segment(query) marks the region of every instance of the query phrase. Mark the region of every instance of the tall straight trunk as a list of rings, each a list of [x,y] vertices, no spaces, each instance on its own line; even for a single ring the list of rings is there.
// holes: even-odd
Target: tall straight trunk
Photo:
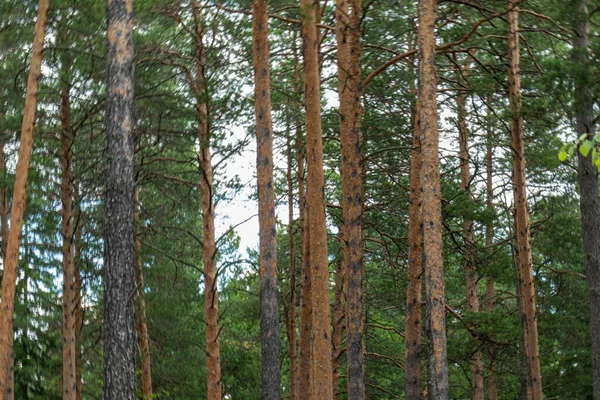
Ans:
[[[215,218],[213,198],[214,194],[212,158],[210,143],[211,138],[209,108],[208,104],[209,98],[205,73],[206,60],[203,39],[203,32],[201,9],[198,0],[192,2],[194,18],[196,79],[195,87],[197,100],[196,112],[197,116],[197,136],[199,140],[200,150],[199,154],[201,201],[203,224],[203,251],[205,298],[206,348],[207,368],[207,400],[220,400],[222,396],[221,368],[220,363],[220,346],[218,320],[218,293],[216,259],[217,253],[215,235]]]
[[[62,62],[63,77],[62,82],[60,115],[61,129],[61,157],[62,179],[61,185],[62,215],[63,295],[62,346],[63,344],[62,388],[63,400],[76,399],[76,352],[75,315],[76,302],[74,253],[73,242],[74,237],[73,232],[73,183],[72,160],[73,132],[71,128],[70,111],[70,98],[69,94],[70,86],[68,79],[69,60],[64,56]],[[60,32],[63,39],[65,32]]]
[[[296,400],[297,396],[297,362],[296,329],[296,306],[297,302],[296,287],[296,239],[295,241],[296,232],[294,226],[294,195],[293,191],[294,187],[293,182],[293,157],[291,139],[288,135],[287,142],[287,173],[288,195],[288,227],[290,267],[289,271],[290,277],[290,292],[289,311],[287,317],[287,332],[289,347],[290,375],[290,400]]]
[[[593,163],[589,154],[586,158],[578,151],[579,182],[580,190],[580,203],[585,262],[592,353],[594,399],[600,400],[600,246],[600,211],[598,199],[598,170]],[[577,136],[586,135],[589,140],[593,140],[595,132],[591,86],[589,68],[589,45],[587,0],[573,0],[574,19],[572,23],[573,41],[573,52],[572,59],[576,66],[575,87],[575,104],[576,130]]]
[[[338,86],[340,105],[341,172],[342,178],[342,204],[344,220],[343,235],[347,298],[346,303],[346,332],[348,375],[348,399],[353,400],[362,400],[365,395],[363,347],[364,323],[363,307],[364,279],[364,254],[362,233],[363,225],[362,148],[361,137],[362,87],[360,63],[361,45],[361,0],[350,0],[350,8],[346,0],[336,0],[336,29],[338,60]]]
[[[518,20],[519,10],[516,0],[508,0],[508,7],[511,9],[508,14],[508,58],[509,68],[508,72],[509,96],[511,115],[511,128],[513,160],[513,174],[517,263],[519,274],[519,281],[521,305],[521,321],[523,334],[525,362],[527,371],[526,378],[526,395],[528,399],[541,400],[543,396],[538,345],[538,336],[536,314],[536,303],[530,241],[530,230],[526,186],[526,169],[522,113],[521,108],[520,77],[519,24]]]
[[[134,400],[136,396],[136,316],[134,292],[135,288],[135,276],[134,263],[135,253],[134,230],[134,182],[133,175],[134,159],[133,136],[134,114],[134,79],[133,0],[108,0],[107,5],[108,33],[106,74],[107,78],[106,123],[106,134],[105,209],[105,239],[104,258],[105,262],[104,327],[104,400],[115,399]]]
[[[423,217],[422,213],[421,152],[420,124],[417,118],[420,116],[418,98],[415,104],[414,122],[410,169],[410,190],[408,222],[408,236],[409,246],[408,251],[407,284],[406,332],[405,383],[406,400],[420,400],[421,396],[420,361],[420,356],[422,321],[422,293],[423,285],[422,281],[423,265]]]
[[[308,210],[305,181],[305,155],[306,151],[301,128],[301,111],[302,104],[300,99],[301,91],[300,87],[299,64],[294,41],[293,47],[295,56],[294,65],[294,80],[297,110],[296,115],[296,140],[297,172],[299,207],[299,223],[301,230],[300,244],[301,252],[301,287],[299,333],[298,344],[298,368],[297,399],[312,399],[312,349],[311,342],[312,320],[311,271],[309,262],[310,256],[308,216]]]
[[[136,296],[137,333],[138,339],[138,345],[141,358],[141,370],[142,398],[145,400],[151,400],[153,392],[152,387],[151,360],[150,354],[149,337],[146,315],[146,308],[144,296],[143,259],[141,255],[142,245],[140,237],[139,196],[139,188],[136,187],[134,196],[134,220],[136,232],[135,239],[135,278],[137,291]]]
[[[311,285],[313,328],[312,336],[314,379],[313,397],[319,399],[333,399],[332,382],[331,341],[329,291],[329,279],[327,233],[325,209],[322,135],[321,118],[319,60],[318,52],[319,38],[317,26],[318,0],[301,0],[302,30],[304,49],[304,93],[306,112],[307,193],[307,199],[309,214],[309,240],[310,252],[309,263],[312,275]]]
[[[443,266],[443,256],[440,172],[439,160],[436,93],[437,89],[437,80],[435,62],[435,40],[436,0],[418,0],[418,47],[419,69],[419,115],[418,119],[420,128],[422,160],[422,174],[421,181],[423,192],[422,206],[423,218],[424,267],[425,271],[427,313],[428,323],[428,335],[430,350],[430,360],[431,378],[429,383],[431,396],[436,399],[444,400],[449,398],[449,390],[445,322],[445,304]]]
[[[492,128],[488,127],[487,132],[486,155],[486,208],[490,216],[494,211],[493,199],[493,157]],[[488,400],[498,400],[498,390],[497,386],[498,376],[498,370],[496,356],[496,346],[493,344],[489,344],[488,352],[489,368],[487,381],[488,391]],[[488,273],[486,279],[486,292],[485,297],[486,311],[489,316],[493,311],[495,300],[495,286],[493,274]],[[493,239],[494,235],[493,220],[490,219],[486,224],[485,243],[488,253],[491,257],[493,250]],[[491,98],[489,98],[487,103],[491,105]]]
[[[333,308],[332,341],[332,382],[334,398],[337,398],[338,392],[340,372],[341,363],[341,359],[343,352],[343,341],[344,321],[345,317],[344,306],[346,302],[345,295],[346,266],[344,260],[338,259],[336,260],[335,283],[334,301]],[[338,239],[341,243],[343,239],[342,229],[338,231]]]
[[[474,227],[473,222],[469,217],[465,217],[463,221],[463,233],[467,299],[469,311],[475,313],[480,312],[480,307],[478,295],[478,280],[475,262],[474,245]],[[459,137],[461,181],[461,189],[470,201],[472,197],[470,190],[470,182],[471,180],[469,162],[468,131],[466,117],[466,106],[467,96],[464,91],[459,91],[457,98],[457,114]],[[470,361],[472,397],[473,400],[484,400],[484,373],[481,353],[477,350],[472,355]],[[466,70],[468,71],[468,60]]]
[[[76,400],[83,400],[82,391],[83,387],[82,374],[82,352],[82,347],[83,311],[81,300],[82,296],[81,292],[82,286],[81,266],[83,265],[81,252],[82,244],[81,211],[80,206],[76,206],[74,213],[74,221],[76,221],[75,238],[75,319],[75,326],[76,348],[75,352],[76,360]],[[76,199],[79,199],[78,191],[76,185],[75,190]]]
[[[262,399],[280,399],[280,364],[279,313],[278,301],[276,221],[275,212],[275,200],[273,176],[273,142],[271,112],[270,74],[269,61],[268,18],[268,0],[253,0],[253,21],[252,25],[255,98],[255,109],[257,144],[257,167],[260,237],[260,274],[261,278],[260,291],[262,375]]]
[[[0,306],[0,400],[14,400],[13,319],[21,229],[22,229],[26,197],[27,182],[32,150],[39,83],[43,53],[43,47],[48,16],[49,0],[40,0],[34,34],[32,55],[28,77],[24,111],[21,130],[21,134],[12,205],[10,230],[8,234],[2,286],[2,294]]]

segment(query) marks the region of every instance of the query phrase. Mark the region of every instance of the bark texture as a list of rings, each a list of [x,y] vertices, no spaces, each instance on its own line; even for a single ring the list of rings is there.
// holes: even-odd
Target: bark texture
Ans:
[[[26,191],[33,141],[39,84],[43,54],[43,46],[45,37],[49,6],[49,0],[40,0],[34,34],[32,55],[27,83],[27,87],[21,131],[21,135],[11,211],[11,228],[8,234],[2,286],[2,294],[0,306],[0,400],[14,400],[13,315],[15,298],[20,241],[26,197]]]
[[[255,109],[257,144],[257,166],[260,237],[260,298],[261,330],[262,400],[280,399],[280,360],[279,317],[278,297],[276,224],[275,209],[275,199],[273,177],[273,146],[269,60],[268,23],[268,0],[253,0],[253,21],[252,25],[253,37],[253,49],[255,96]]]
[[[304,93],[306,112],[307,196],[308,207],[310,214],[309,221],[309,236],[311,279],[312,312],[313,320],[312,329],[313,365],[314,371],[313,396],[317,399],[333,399],[332,382],[331,343],[329,292],[329,279],[327,233],[325,213],[324,184],[320,93],[319,58],[318,54],[319,38],[317,26],[318,16],[318,0],[301,0],[302,30],[304,49]]]
[[[598,199],[598,170],[592,161],[590,153],[586,158],[581,153],[577,151],[579,172],[578,176],[580,191],[580,203],[585,262],[586,278],[592,352],[594,399],[600,399],[600,246],[600,211]],[[578,137],[585,134],[592,141],[595,133],[593,106],[594,102],[592,98],[589,65],[589,53],[590,47],[588,29],[588,0],[574,0],[572,4],[574,15],[572,30],[573,34],[573,61],[576,65],[575,88],[575,102],[576,132]]]
[[[135,188],[134,211],[134,220],[136,232],[135,237],[135,278],[137,291],[136,295],[137,333],[139,350],[141,358],[141,372],[142,394],[143,400],[152,400],[152,381],[149,336],[146,317],[146,306],[144,296],[143,262],[141,253],[142,247],[142,243],[140,237],[140,223],[139,188]]]
[[[342,204],[344,220],[343,232],[344,258],[346,277],[346,333],[348,376],[348,400],[362,400],[365,394],[363,346],[364,324],[363,297],[364,293],[364,276],[363,221],[362,152],[361,140],[362,88],[360,63],[361,45],[361,0],[338,0],[336,0],[336,29],[338,60],[338,85],[340,108],[341,171],[342,179]]]
[[[62,236],[63,298],[62,343],[63,347],[62,386],[63,400],[72,400],[76,399],[77,386],[76,381],[76,335],[75,331],[77,294],[75,290],[76,281],[75,276],[74,253],[73,241],[74,237],[73,230],[73,183],[72,160],[73,132],[71,128],[70,111],[70,98],[69,93],[70,87],[68,79],[68,61],[65,56],[62,61],[63,77],[61,96],[60,118],[61,122],[61,160],[62,176],[61,189],[62,211],[62,226],[61,230]]]
[[[448,368],[447,361],[443,264],[443,255],[440,174],[438,142],[437,109],[436,93],[437,89],[437,80],[435,62],[435,40],[436,0],[418,0],[418,20],[419,96],[419,117],[422,157],[422,172],[421,181],[423,192],[422,208],[423,216],[423,225],[424,261],[428,326],[428,335],[430,350],[430,370],[429,393],[432,398],[444,400],[449,398]]]
[[[290,400],[296,400],[297,396],[297,357],[296,334],[296,317],[297,313],[296,308],[297,301],[296,288],[296,263],[297,259],[296,250],[296,231],[294,227],[294,210],[293,159],[291,139],[292,138],[288,137],[287,144],[287,173],[288,195],[288,231],[290,251],[290,267],[289,271],[290,277],[290,291],[289,310],[287,316],[287,332],[289,347],[290,375]]]
[[[519,280],[521,311],[521,321],[524,343],[523,347],[527,372],[525,381],[527,399],[541,400],[543,396],[538,345],[538,336],[536,314],[536,302],[530,242],[530,229],[526,187],[526,167],[523,126],[523,119],[521,109],[519,31],[519,24],[518,20],[519,10],[516,0],[508,0],[508,6],[510,10],[507,17],[508,25],[508,58],[509,68],[508,72],[509,96],[511,115],[511,128],[513,159],[513,173],[516,243],[516,257],[519,273]]]
[[[405,381],[406,400],[421,400],[420,360],[420,355],[422,323],[422,300],[423,248],[423,218],[422,214],[421,153],[420,124],[418,120],[419,112],[419,102],[417,98],[414,120],[414,129],[411,154],[410,175],[410,201],[408,219],[408,237],[409,245],[408,252],[407,283],[406,334]]]
[[[105,219],[105,236],[104,261],[105,265],[104,296],[105,307],[104,312],[104,400],[116,399],[131,400],[136,399],[136,344],[135,279],[134,262],[135,254],[134,231],[134,190],[133,171],[134,161],[133,136],[134,114],[134,83],[133,0],[108,0],[107,5],[108,38],[106,75],[107,79],[106,124]]]
[[[194,87],[195,94],[197,99],[197,136],[199,140],[200,148],[199,156],[201,201],[203,224],[203,253],[205,296],[206,347],[207,367],[207,400],[220,400],[222,396],[219,329],[218,324],[218,293],[216,260],[215,219],[213,197],[214,199],[212,156],[210,144],[211,139],[209,109],[209,97],[205,72],[206,60],[203,39],[203,30],[201,8],[198,0],[193,0],[195,44],[196,81]]]

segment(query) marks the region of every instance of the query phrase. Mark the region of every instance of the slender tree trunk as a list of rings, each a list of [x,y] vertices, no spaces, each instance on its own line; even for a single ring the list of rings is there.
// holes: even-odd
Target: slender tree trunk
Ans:
[[[106,138],[107,146],[106,152],[105,193],[105,267],[104,354],[105,358],[104,381],[104,400],[116,399],[131,400],[136,399],[136,318],[134,294],[135,286],[134,260],[135,256],[134,227],[134,188],[133,169],[134,163],[133,140],[134,110],[134,83],[133,0],[108,0],[107,5],[108,35],[106,76],[107,80]]]
[[[474,245],[474,227],[473,222],[469,217],[465,217],[463,223],[464,256],[465,260],[466,282],[466,286],[468,306],[469,311],[477,314],[480,310],[478,294],[478,280],[475,262]],[[457,108],[459,139],[461,180],[461,188],[470,201],[472,197],[470,190],[470,179],[471,181],[469,161],[468,134],[466,116],[466,103],[467,97],[464,91],[459,91],[457,98]],[[480,351],[475,351],[470,361],[472,396],[473,400],[484,400],[484,386],[483,379],[484,371]],[[468,71],[468,62],[464,74]]]
[[[423,286],[422,282],[423,266],[423,229],[421,167],[421,147],[419,115],[419,102],[417,98],[414,119],[414,129],[411,154],[410,175],[410,194],[408,237],[409,244],[408,253],[407,282],[406,337],[405,377],[406,383],[406,400],[421,400],[420,358],[422,319],[422,292]]]
[[[424,257],[427,311],[429,323],[428,330],[431,376],[429,393],[434,399],[444,400],[449,398],[449,390],[445,322],[445,304],[443,266],[443,255],[440,174],[438,143],[437,110],[436,92],[437,84],[435,61],[435,40],[436,0],[419,0],[418,6],[419,22],[418,26],[419,70],[419,107],[420,115],[418,119],[420,127],[422,158],[422,178],[423,198],[422,202],[423,222]]]
[[[82,345],[83,313],[82,303],[81,302],[82,296],[81,292],[82,288],[81,266],[83,265],[81,252],[82,242],[81,213],[80,205],[75,208],[75,216],[74,221],[76,221],[75,230],[75,313],[76,357],[76,400],[82,400],[83,396],[82,395],[83,384],[82,377]],[[77,200],[79,198],[77,188],[76,186],[75,192]]]
[[[63,355],[62,386],[63,400],[76,399],[76,357],[75,308],[76,304],[74,252],[73,245],[73,183],[72,160],[73,133],[71,129],[70,110],[70,98],[69,94],[70,86],[68,79],[69,60],[63,56],[63,77],[61,95],[61,106],[60,110],[62,151],[61,156],[62,178],[61,188],[62,208],[62,219],[63,291],[63,320],[62,333]],[[65,33],[60,33],[63,38]]]
[[[146,317],[146,308],[144,296],[143,259],[141,255],[142,245],[140,237],[139,196],[139,188],[135,188],[134,208],[134,220],[136,232],[135,241],[135,276],[137,292],[136,310],[137,316],[137,325],[138,345],[141,358],[141,370],[142,398],[145,400],[152,400],[152,385],[151,360],[150,353],[149,336]]]
[[[332,382],[331,341],[329,291],[329,279],[327,233],[325,213],[323,156],[321,118],[319,65],[317,20],[318,0],[301,0],[304,50],[304,93],[306,112],[307,191],[307,198],[309,213],[309,237],[310,255],[309,260],[312,276],[311,284],[313,328],[312,338],[314,375],[314,398],[326,400],[333,398]]]
[[[493,199],[493,156],[492,133],[491,127],[488,127],[487,132],[486,157],[486,208],[491,216],[494,210]],[[498,370],[496,356],[496,345],[490,344],[488,350],[489,367],[487,383],[488,389],[488,400],[498,400],[498,390],[497,386],[498,376]],[[486,280],[486,293],[485,297],[486,305],[486,311],[489,316],[493,311],[495,300],[494,276],[488,272]],[[493,220],[490,219],[486,224],[486,248],[490,257],[493,251],[493,239],[494,235]],[[487,104],[491,104],[491,99],[489,99]]]
[[[13,318],[21,230],[23,223],[23,218],[25,206],[27,181],[33,143],[37,98],[43,53],[43,47],[48,16],[49,0],[40,0],[34,34],[32,55],[28,77],[19,151],[11,212],[11,226],[8,236],[2,284],[2,294],[0,306],[0,400],[14,400]]]
[[[268,0],[253,0],[253,49],[255,96],[255,110],[257,137],[257,166],[260,236],[260,264],[261,286],[260,290],[262,374],[262,399],[280,399],[280,363],[279,316],[277,270],[277,252],[274,184],[273,179],[273,142],[271,112],[268,28]]]
[[[341,360],[343,352],[343,345],[342,347],[345,314],[344,309],[345,301],[345,294],[346,266],[343,259],[336,259],[335,286],[334,301],[333,308],[332,353],[332,368],[333,373],[332,382],[334,398],[337,398],[339,383]],[[338,233],[338,239],[341,243],[343,240],[342,228]]]
[[[508,60],[509,66],[508,77],[511,114],[512,149],[514,158],[513,173],[517,261],[520,276],[521,320],[523,333],[524,347],[527,368],[526,389],[528,399],[541,400],[543,396],[538,345],[538,336],[536,316],[536,303],[530,241],[530,230],[526,188],[526,178],[525,155],[523,128],[523,119],[521,111],[519,33],[518,17],[519,11],[516,0],[508,0],[508,7],[512,9],[508,14]]]
[[[220,363],[220,346],[218,320],[218,291],[216,262],[215,219],[213,198],[214,194],[212,158],[210,143],[211,136],[209,110],[208,104],[209,100],[205,72],[206,61],[203,40],[203,32],[201,11],[199,1],[193,0],[193,9],[195,28],[195,44],[196,77],[197,117],[197,136],[200,144],[199,163],[201,176],[200,180],[203,226],[203,251],[205,295],[206,348],[207,366],[207,400],[220,400],[222,396],[221,368]]]
[[[289,311],[287,317],[287,332],[289,347],[290,375],[290,400],[296,400],[297,396],[297,390],[296,333],[296,306],[297,302],[296,289],[296,245],[294,223],[294,210],[293,179],[293,164],[291,139],[288,135],[287,142],[287,173],[288,195],[288,231],[290,251],[290,267],[289,271],[290,277],[290,294]]]
[[[297,176],[299,195],[299,224],[301,228],[301,283],[300,314],[298,348],[298,389],[297,399],[312,399],[312,349],[311,342],[312,320],[311,271],[309,262],[310,256],[308,216],[308,207],[305,189],[305,148],[301,126],[301,108],[302,104],[300,98],[301,91],[300,87],[299,64],[295,45],[293,46],[295,58],[294,71],[295,94],[297,99],[296,129]]]
[[[600,246],[600,211],[598,199],[598,170],[593,163],[590,154],[586,158],[578,151],[578,156],[580,196],[580,203],[585,262],[592,353],[594,399],[600,400]],[[572,29],[573,33],[573,60],[576,66],[575,87],[575,102],[576,132],[578,137],[585,134],[592,141],[595,133],[593,106],[589,68],[589,45],[587,0],[573,0],[574,17]]]
[[[361,0],[350,0],[351,11],[346,0],[336,0],[336,14],[337,24],[336,28],[338,61],[338,87],[340,103],[340,131],[341,147],[342,203],[344,219],[343,234],[347,297],[346,306],[346,334],[348,369],[348,399],[353,400],[362,400],[365,395],[363,347],[364,321],[363,303],[364,283],[364,256],[362,232],[363,224],[362,153],[361,135],[362,95],[362,83],[360,75],[361,31]]]

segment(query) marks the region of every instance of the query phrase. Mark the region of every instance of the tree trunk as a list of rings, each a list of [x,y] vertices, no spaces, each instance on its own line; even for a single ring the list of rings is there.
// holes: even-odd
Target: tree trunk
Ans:
[[[301,250],[301,287],[299,333],[298,344],[298,370],[297,399],[312,399],[312,348],[311,343],[312,321],[311,272],[309,260],[310,259],[308,209],[305,187],[305,155],[306,149],[304,143],[301,126],[301,110],[299,64],[295,45],[293,46],[295,58],[294,72],[295,94],[297,99],[296,130],[297,176],[299,194],[299,224],[301,228],[300,246]]]
[[[463,221],[463,233],[467,299],[469,312],[478,313],[480,309],[478,294],[478,280],[475,262],[474,245],[474,227],[473,222],[469,217],[465,217]],[[467,97],[464,91],[459,90],[457,97],[457,113],[459,137],[461,181],[461,189],[466,195],[469,202],[473,199],[470,191],[470,180],[471,180],[469,162],[468,133],[466,117],[466,103]],[[480,352],[477,350],[471,357],[470,363],[472,395],[473,400],[484,400],[483,365]],[[462,75],[468,74],[468,59],[467,66]],[[458,74],[460,80],[460,71]]]
[[[25,206],[27,181],[33,143],[37,98],[43,53],[43,47],[48,16],[49,0],[40,0],[34,34],[32,55],[28,77],[19,151],[11,212],[11,226],[8,236],[2,284],[2,294],[0,306],[0,400],[14,400],[13,318],[21,230],[23,223],[23,218]]]
[[[361,146],[362,84],[360,75],[361,31],[361,0],[351,0],[351,11],[349,11],[347,0],[336,0],[336,14],[337,24],[336,28],[338,61],[338,87],[340,103],[341,172],[342,178],[342,203],[344,219],[343,235],[347,298],[346,303],[346,332],[348,375],[348,400],[362,400],[365,395],[363,347],[364,321],[363,304],[364,282],[364,256],[362,232],[363,225],[362,150]]]
[[[517,263],[520,277],[519,281],[521,304],[521,320],[527,369],[526,384],[527,399],[542,400],[542,387],[538,343],[538,337],[536,315],[536,303],[530,241],[530,230],[526,188],[526,176],[523,122],[521,110],[519,32],[518,17],[519,11],[516,0],[508,0],[508,7],[512,9],[508,14],[508,58],[509,68],[508,75],[510,107],[512,116],[511,121],[512,147],[514,160],[513,173]]]
[[[134,83],[133,0],[110,0],[107,4],[108,38],[106,75],[107,79],[106,121],[107,161],[105,176],[105,240],[104,349],[105,363],[104,400],[115,399],[132,400],[136,399],[136,318],[134,294],[135,286],[134,260],[135,256],[134,227],[134,182],[133,177],[134,155],[133,142],[134,108]]]
[[[414,129],[411,154],[410,175],[410,195],[408,237],[409,244],[408,253],[407,282],[406,335],[405,339],[406,345],[405,372],[406,388],[406,400],[421,400],[420,353],[422,321],[422,301],[423,245],[423,217],[422,213],[421,152],[420,125],[418,118],[420,114],[418,107],[420,102],[417,98],[414,119]]]
[[[296,305],[297,301],[296,290],[296,245],[294,223],[294,206],[293,183],[293,164],[291,139],[288,135],[287,142],[287,173],[288,195],[288,226],[290,267],[289,271],[290,279],[290,292],[289,311],[287,315],[287,332],[289,347],[290,375],[290,400],[296,400],[297,396],[297,382],[296,343]]]
[[[83,310],[81,300],[82,297],[81,292],[82,284],[81,267],[83,263],[81,254],[82,242],[81,213],[81,209],[79,205],[75,208],[74,214],[75,228],[75,326],[76,348],[75,357],[76,355],[76,400],[83,400],[82,391],[83,387],[82,374],[82,346]],[[79,199],[77,187],[75,185],[75,193],[76,199]]]
[[[210,143],[211,136],[209,119],[209,101],[205,71],[206,60],[203,39],[203,31],[201,11],[199,1],[193,0],[193,7],[196,47],[195,52],[196,72],[197,122],[197,135],[200,147],[199,161],[201,174],[200,179],[202,216],[203,220],[203,253],[205,297],[206,348],[207,366],[207,400],[220,400],[222,396],[221,368],[220,363],[220,346],[218,320],[218,292],[216,262],[215,219],[213,198],[214,192],[212,158]]]
[[[312,340],[314,373],[314,390],[313,394],[316,399],[333,399],[332,382],[331,343],[329,291],[329,279],[327,233],[325,208],[323,158],[321,117],[319,64],[318,47],[319,41],[317,25],[318,0],[301,0],[304,50],[304,74],[306,118],[307,187],[307,199],[309,213],[309,242],[310,252],[309,263],[312,275],[311,287],[313,326]]]
[[[578,157],[580,196],[580,203],[585,262],[592,353],[594,399],[600,400],[600,246],[600,211],[598,199],[598,170],[593,163],[590,154],[586,158],[578,151]],[[589,48],[587,0],[573,0],[574,17],[572,29],[573,33],[573,61],[576,65],[575,88],[575,102],[576,132],[578,137],[585,134],[589,140],[593,140],[595,132],[589,65]]]
[[[429,323],[428,335],[430,350],[430,360],[431,376],[429,393],[434,399],[444,400],[449,398],[449,390],[445,322],[445,300],[444,291],[441,198],[436,96],[437,84],[435,61],[435,40],[436,0],[420,0],[418,6],[419,22],[418,26],[419,68],[419,107],[420,115],[418,119],[420,127],[422,158],[422,178],[423,198],[422,202],[423,222],[424,258],[427,312]]]
[[[146,316],[146,308],[144,296],[143,262],[141,254],[142,246],[140,236],[140,229],[141,230],[139,218],[139,188],[135,188],[134,208],[134,220],[136,232],[135,241],[135,276],[137,292],[136,300],[137,325],[138,345],[141,358],[141,370],[142,398],[145,400],[152,400],[152,389],[151,360],[150,354],[149,337]]]
[[[333,374],[332,379],[333,393],[333,397],[337,399],[339,383],[341,360],[343,352],[342,341],[343,343],[343,335],[345,314],[344,309],[345,301],[345,294],[346,266],[344,260],[338,259],[336,261],[335,284],[335,288],[333,310],[332,351],[332,368]],[[340,243],[343,242],[342,228],[338,233],[338,239]]]
[[[255,109],[257,144],[257,167],[260,237],[260,270],[261,282],[260,287],[262,378],[262,399],[280,399],[280,364],[279,313],[278,301],[276,221],[275,212],[275,200],[273,176],[273,145],[269,61],[268,22],[268,0],[253,0],[253,21],[252,25],[255,96]]]
[[[494,210],[493,199],[493,157],[492,128],[488,127],[487,132],[486,155],[486,208],[491,216]],[[498,381],[498,370],[496,358],[496,346],[493,344],[489,344],[488,353],[489,367],[487,383],[488,389],[488,400],[498,400],[497,379]],[[494,276],[488,272],[486,280],[486,293],[485,297],[486,307],[486,311],[489,316],[493,311],[495,300]],[[485,237],[488,256],[491,257],[493,250],[493,239],[494,235],[493,220],[490,218],[486,225],[486,230]],[[491,106],[491,95],[487,102]]]
[[[75,312],[76,304],[74,252],[73,247],[73,183],[72,160],[73,133],[71,129],[70,110],[70,98],[69,94],[70,86],[68,78],[69,60],[63,56],[62,65],[62,82],[60,115],[61,125],[61,139],[62,149],[61,156],[62,178],[61,188],[62,212],[63,298],[63,311],[62,342],[63,346],[62,387],[63,400],[74,400],[76,396],[76,353]],[[65,32],[61,32],[61,36],[64,38]]]

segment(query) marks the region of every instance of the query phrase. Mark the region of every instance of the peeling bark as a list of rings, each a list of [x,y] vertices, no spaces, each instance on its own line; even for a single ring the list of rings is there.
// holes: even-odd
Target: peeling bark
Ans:
[[[27,181],[33,143],[36,110],[44,42],[48,16],[49,0],[40,0],[34,34],[32,55],[27,83],[27,89],[21,131],[21,135],[11,211],[11,228],[8,234],[2,286],[2,294],[0,306],[0,400],[14,400],[14,360],[13,337],[13,315],[15,298],[20,241],[26,197]]]

